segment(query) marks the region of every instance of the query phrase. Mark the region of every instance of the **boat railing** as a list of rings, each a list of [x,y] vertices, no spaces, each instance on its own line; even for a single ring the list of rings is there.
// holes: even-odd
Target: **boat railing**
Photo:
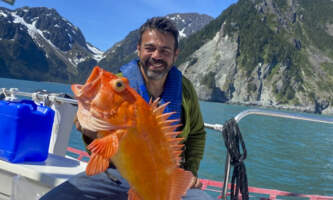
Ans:
[[[1,94],[3,94],[6,100],[14,100],[18,98],[15,96],[19,96],[28,97],[32,99],[46,102],[47,101],[55,101],[64,103],[75,104],[73,105],[77,104],[77,100],[69,98],[67,98],[59,96],[59,93],[48,93],[47,91],[29,92],[24,92],[20,91],[16,88],[12,88],[8,89],[4,88],[1,88],[0,91]]]
[[[314,115],[307,115],[299,113],[293,113],[278,111],[259,109],[249,109],[241,112],[234,117],[235,121],[238,123],[247,116],[252,115],[256,115],[267,116],[300,120],[322,123],[333,124],[333,118],[328,116]],[[34,100],[36,100],[43,102],[50,101],[54,101],[76,105],[77,101],[73,99],[62,97],[57,93],[37,92],[24,92],[20,91],[16,88],[11,88],[9,89],[3,88],[0,89],[0,94],[3,94],[6,100],[15,100],[17,96],[31,97]],[[227,153],[225,165],[225,171],[221,198],[227,200],[228,180],[229,182],[231,163],[230,164],[231,159],[229,153]],[[223,131],[223,124],[214,124],[204,123],[205,128],[206,128],[221,132]],[[67,150],[78,155],[80,160],[84,157],[89,157],[88,153],[69,147],[68,146]],[[310,199],[317,198],[317,195],[306,195],[303,197],[309,197]],[[283,196],[287,192],[280,191],[280,193],[275,193],[275,195],[279,194]],[[333,197],[329,197],[329,199],[333,199]],[[274,197],[271,199],[275,199]]]
[[[249,109],[241,112],[234,117],[235,121],[239,124],[239,121],[247,116],[252,115],[257,115],[275,117],[291,119],[308,121],[322,123],[333,124],[333,118],[331,117],[323,116],[317,115],[319,116],[312,116],[314,115],[309,116],[304,114],[298,113],[291,113],[278,111],[259,109]],[[222,193],[222,199],[227,199],[227,192],[228,188],[227,185],[229,178],[230,174],[231,160],[230,155],[228,152],[226,157],[225,172]],[[211,129],[222,132],[223,130],[223,125],[219,124],[212,124],[204,123],[205,127]]]

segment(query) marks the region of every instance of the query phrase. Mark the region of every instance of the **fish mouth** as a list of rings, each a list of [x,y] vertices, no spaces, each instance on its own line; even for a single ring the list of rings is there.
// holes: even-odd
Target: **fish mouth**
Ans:
[[[103,114],[99,113],[97,116],[96,113],[93,113],[87,109],[87,106],[82,106],[84,105],[79,104],[79,108],[77,114],[78,120],[83,128],[94,132],[103,131],[109,131],[119,129],[124,129],[132,127],[134,125],[113,125],[102,119],[104,118],[106,114],[105,113]],[[106,115],[109,116],[109,115],[110,114]]]
[[[78,118],[78,122],[79,120],[81,126],[85,129],[96,132],[100,131],[113,130],[118,128],[109,123],[94,116],[85,106],[79,105],[79,108],[77,114]]]
[[[115,115],[113,114],[112,114],[109,112],[101,112],[94,110],[90,110],[92,116],[96,118],[101,120],[106,119],[108,119],[112,117],[113,116]]]

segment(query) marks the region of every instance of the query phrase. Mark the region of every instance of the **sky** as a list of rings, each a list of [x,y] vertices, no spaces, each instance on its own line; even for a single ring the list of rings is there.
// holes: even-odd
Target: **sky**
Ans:
[[[193,13],[206,14],[215,18],[219,16],[224,9],[237,2],[237,0],[16,0],[14,5],[8,4],[0,0],[0,7],[5,7],[12,10],[25,6],[34,7],[46,7],[56,9],[58,13],[80,29],[87,41],[103,51],[104,51],[110,48],[116,43],[124,39],[129,32],[139,28],[147,19],[156,16],[163,16],[174,13]]]

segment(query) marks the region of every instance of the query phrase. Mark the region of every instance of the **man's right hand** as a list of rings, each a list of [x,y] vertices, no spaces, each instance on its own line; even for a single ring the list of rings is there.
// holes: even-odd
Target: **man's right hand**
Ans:
[[[84,135],[88,137],[93,140],[94,139],[98,138],[97,137],[97,132],[95,132],[85,129],[81,126],[79,121],[78,120],[77,116],[75,116],[74,121],[74,123],[78,131],[79,131]]]

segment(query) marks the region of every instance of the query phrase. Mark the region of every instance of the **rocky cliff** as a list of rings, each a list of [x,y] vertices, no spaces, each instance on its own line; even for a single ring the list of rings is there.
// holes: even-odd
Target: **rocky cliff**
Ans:
[[[221,102],[254,105],[297,110],[310,112],[332,114],[333,110],[333,25],[333,2],[328,0],[317,1],[303,0],[240,0],[237,4],[233,5],[203,29],[185,40],[181,44],[183,52],[179,57],[180,70],[194,83],[200,99]]]
[[[181,52],[176,63],[183,72],[194,84],[199,96],[203,100],[291,109],[310,112],[332,114],[333,110],[333,48],[333,0],[240,0],[235,4],[231,6],[215,19],[208,16],[193,13],[185,14],[176,13],[166,16],[174,21],[180,31],[181,38],[180,43]],[[26,79],[40,81],[55,81],[68,83],[84,81],[93,67],[97,64],[113,72],[117,72],[120,66],[136,56],[135,51],[138,38],[138,30],[131,31],[125,39],[121,41],[105,52],[99,50],[88,43],[85,39],[79,28],[62,17],[54,9],[25,7],[14,10],[0,8],[0,77]]]

